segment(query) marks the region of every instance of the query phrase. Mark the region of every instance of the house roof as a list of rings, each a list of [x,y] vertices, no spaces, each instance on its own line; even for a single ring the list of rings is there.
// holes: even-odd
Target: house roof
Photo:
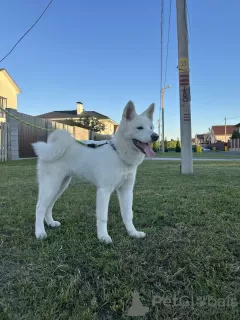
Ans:
[[[66,110],[62,111],[54,111],[47,113],[39,115],[37,116],[43,118],[56,119],[63,118],[61,119],[70,118],[89,117],[95,117],[99,119],[110,119],[110,118],[104,115],[94,111],[86,111],[84,110],[81,114],[77,114],[77,110]]]
[[[0,68],[0,72],[4,73],[5,75],[14,87],[19,95],[20,92],[21,94],[21,90],[13,79],[7,71],[6,69],[2,68]]]
[[[96,118],[100,120],[104,120],[106,119],[111,121],[116,124],[117,123],[108,117],[95,111],[86,111],[84,110],[81,114],[77,114],[77,110],[76,109],[74,110],[66,110],[54,111],[36,116],[38,117],[48,119],[72,119],[82,117],[92,117]]]
[[[221,125],[217,126],[212,126],[212,130],[215,135],[225,135],[225,125]],[[227,135],[231,135],[235,129],[237,127],[233,125],[227,125],[226,128],[226,133]]]
[[[236,128],[240,127],[240,123],[239,123],[235,125]]]

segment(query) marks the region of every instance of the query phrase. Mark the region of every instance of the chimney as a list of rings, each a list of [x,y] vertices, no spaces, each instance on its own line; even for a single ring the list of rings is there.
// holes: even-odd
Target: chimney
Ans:
[[[82,102],[76,102],[77,108],[77,115],[81,114],[83,111],[83,106]]]

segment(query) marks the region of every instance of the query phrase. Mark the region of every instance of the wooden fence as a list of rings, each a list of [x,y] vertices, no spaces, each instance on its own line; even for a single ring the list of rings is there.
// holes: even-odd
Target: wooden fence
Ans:
[[[9,112],[23,121],[29,123],[33,126],[28,125],[19,121],[8,115],[7,116],[7,121],[9,125],[10,131],[10,141],[11,146],[10,159],[15,160],[21,158],[27,158],[36,157],[33,149],[31,144],[38,141],[42,141],[46,142],[47,138],[51,131],[58,129],[63,129],[69,132],[75,139],[80,140],[89,140],[89,131],[85,129],[77,127],[69,126],[58,122],[40,118],[32,116],[22,113],[20,113],[13,109],[8,109]],[[34,126],[41,127],[40,128],[32,127]]]
[[[36,157],[36,156],[32,147],[32,143],[39,141],[47,142],[47,138],[51,131],[58,129],[63,129],[69,132],[75,139],[84,141],[89,140],[89,130],[82,128],[74,126],[70,126],[65,124],[50,120],[36,117],[21,113],[13,109],[7,109],[10,113],[23,121],[24,123],[21,122],[8,115],[7,115],[6,119],[8,124],[9,138],[9,148],[8,159],[15,160],[22,158],[27,158]],[[93,139],[98,141],[103,140],[109,140],[113,137],[110,135],[103,135],[94,133]],[[27,126],[26,122],[32,124]],[[40,127],[41,128],[32,127],[34,126]]]
[[[9,154],[9,126],[7,122],[0,122],[0,161],[3,162],[8,160]]]

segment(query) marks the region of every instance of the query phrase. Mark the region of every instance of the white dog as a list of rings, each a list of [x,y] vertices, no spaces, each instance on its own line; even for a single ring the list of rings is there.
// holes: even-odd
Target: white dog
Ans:
[[[60,222],[53,220],[52,211],[54,204],[68,186],[72,176],[82,177],[92,184],[97,187],[96,205],[97,233],[99,240],[108,243],[113,242],[107,231],[108,211],[108,207],[111,193],[116,189],[119,199],[122,218],[128,233],[131,237],[141,238],[145,237],[145,233],[136,230],[133,223],[133,215],[132,211],[133,193],[137,168],[143,161],[145,156],[152,157],[154,153],[149,144],[158,139],[158,135],[153,132],[153,121],[154,104],[151,104],[147,110],[140,115],[136,115],[134,103],[130,100],[124,110],[121,122],[118,130],[114,136],[113,140],[100,147],[94,149],[80,144],[67,132],[63,130],[57,130],[49,135],[47,143],[43,142],[39,142],[32,144],[38,159],[38,175],[39,191],[38,202],[36,208],[36,215],[35,232],[36,238],[43,238],[47,236],[44,226],[44,219],[49,226],[54,227],[60,226]]]

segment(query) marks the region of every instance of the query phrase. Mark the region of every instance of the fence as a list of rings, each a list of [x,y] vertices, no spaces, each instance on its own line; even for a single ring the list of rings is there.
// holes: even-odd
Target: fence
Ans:
[[[97,141],[104,140],[110,140],[112,139],[112,135],[104,135],[96,133],[93,133],[93,140]]]
[[[33,149],[31,144],[38,141],[42,141],[46,142],[48,136],[52,130],[59,129],[63,129],[69,132],[75,139],[80,140],[89,140],[89,131],[85,129],[77,127],[69,126],[64,124],[49,120],[31,116],[26,114],[20,113],[13,109],[8,109],[9,112],[23,121],[29,123],[34,126],[41,127],[39,128],[33,127],[29,125],[23,123],[16,120],[12,117],[8,115],[6,120],[9,125],[9,132],[10,150],[8,158],[10,160],[16,160],[22,158],[36,157]],[[50,131],[46,131],[49,129]]]
[[[240,152],[240,138],[236,138],[234,139],[230,139],[229,147],[229,151],[235,151]]]
[[[0,122],[0,161],[3,162],[8,160],[9,152],[9,126],[7,122]]]
[[[39,141],[47,142],[47,138],[51,131],[58,129],[63,129],[69,132],[75,139],[80,140],[89,140],[89,130],[82,128],[74,126],[70,126],[65,124],[50,120],[36,117],[21,113],[14,109],[7,109],[10,113],[25,122],[29,123],[33,126],[28,125],[17,120],[7,114],[6,119],[8,131],[8,137],[9,143],[7,157],[8,160],[16,160],[20,158],[27,158],[36,157],[36,156],[32,147],[32,143]],[[94,132],[93,139],[97,141],[104,140],[109,140],[113,137],[110,135],[103,135],[95,133]],[[5,154],[4,157],[5,160]]]

